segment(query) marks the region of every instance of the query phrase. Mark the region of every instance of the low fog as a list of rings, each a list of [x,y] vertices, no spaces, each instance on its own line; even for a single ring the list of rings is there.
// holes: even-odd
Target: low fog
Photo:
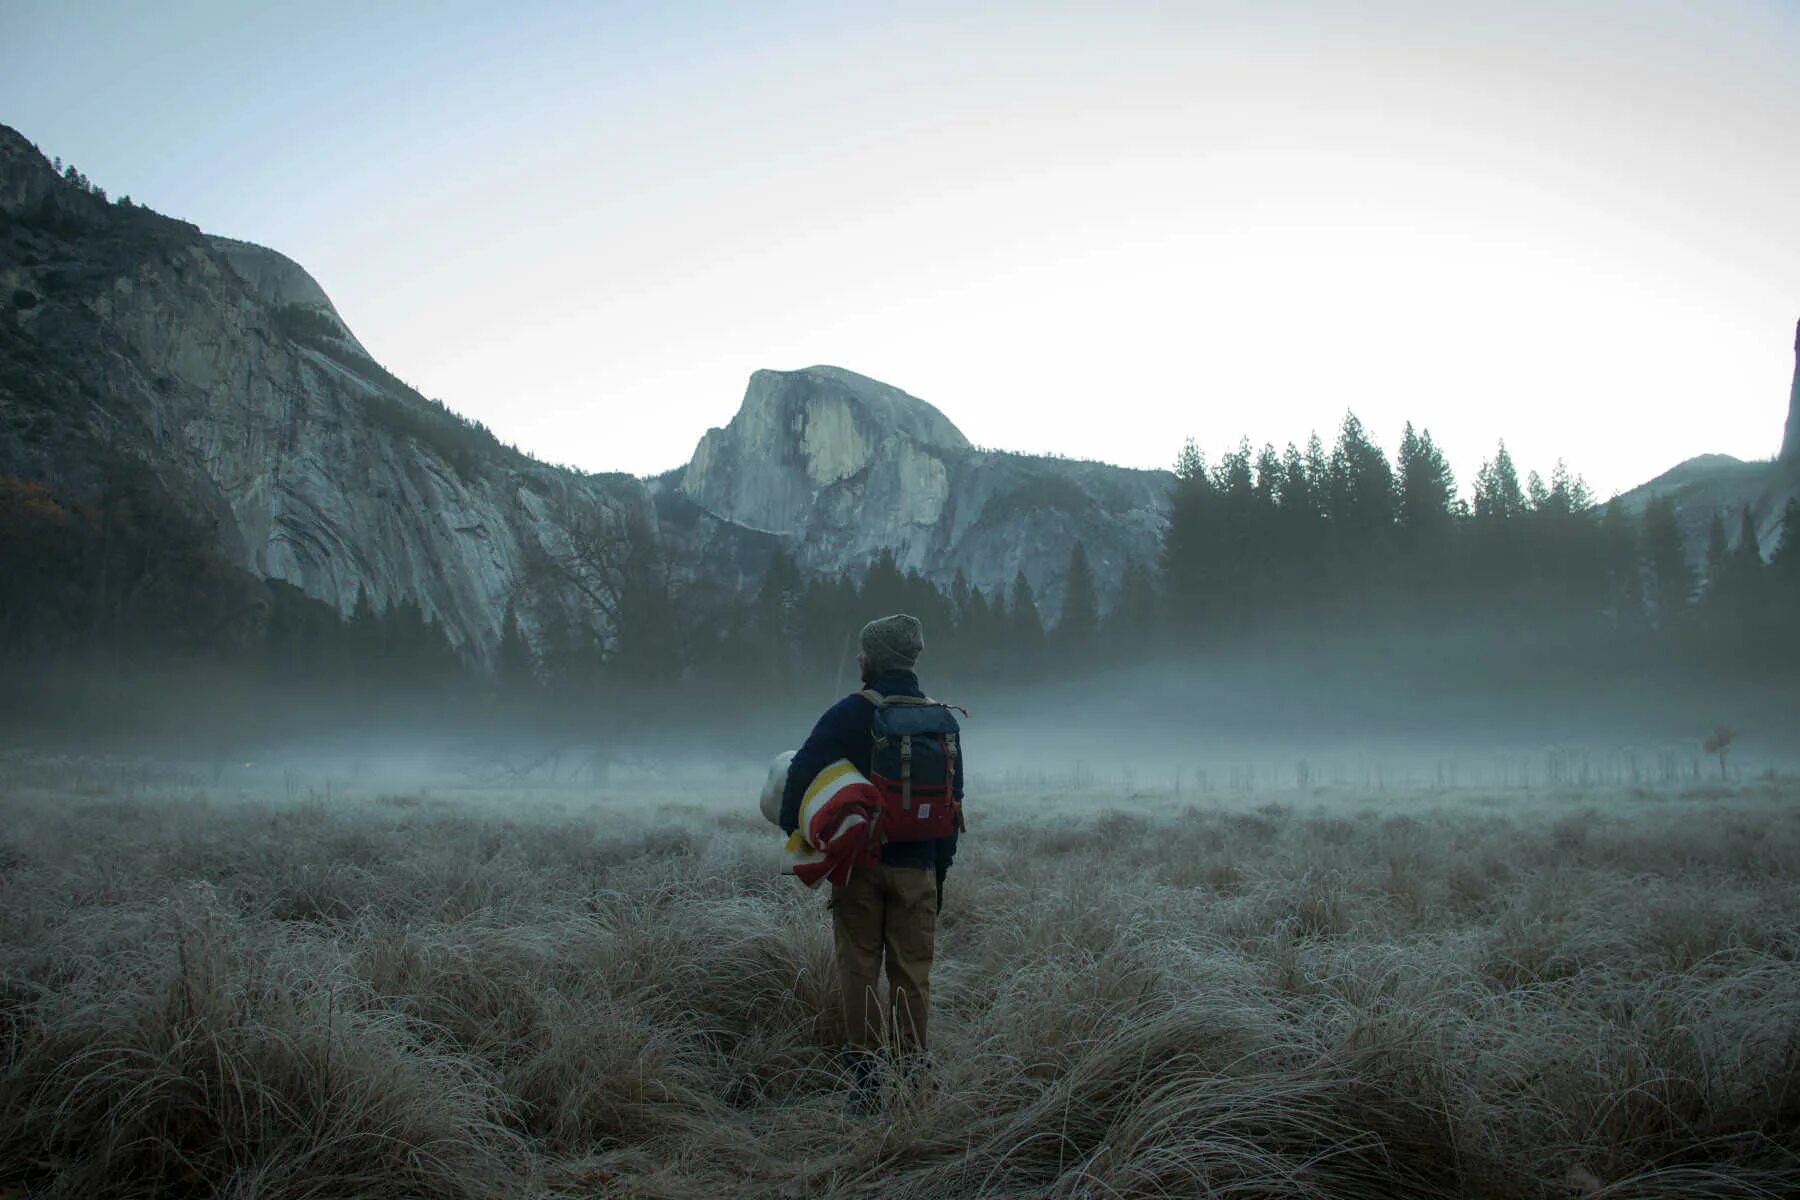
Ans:
[[[1796,768],[1800,698],[1786,681],[1724,678],[1668,656],[1625,655],[1578,638],[1527,638],[1485,630],[1389,630],[1358,633],[1295,629],[1118,664],[1046,653],[1035,663],[979,671],[927,649],[918,666],[927,693],[967,710],[965,739],[976,805],[982,787],[1025,780],[1188,795],[1227,790],[1297,791],[1334,785],[1391,789],[1645,784],[1720,777],[1718,755],[1702,747],[1721,727],[1733,733],[1723,770],[1734,781]],[[7,752],[139,757],[221,772],[248,764],[326,774],[349,770],[432,786],[614,785],[631,781],[731,780],[744,786],[747,805],[770,755],[799,745],[820,712],[858,684],[853,657],[836,668],[769,689],[754,679],[501,697],[470,682],[448,693],[389,678],[370,690],[275,686],[192,665],[137,671],[43,668],[13,675],[0,744]]]

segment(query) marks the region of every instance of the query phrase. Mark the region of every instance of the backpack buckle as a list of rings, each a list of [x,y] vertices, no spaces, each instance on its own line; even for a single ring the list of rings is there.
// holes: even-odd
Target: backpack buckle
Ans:
[[[903,812],[910,813],[912,808],[911,786],[912,764],[912,735],[906,735],[901,738],[900,756],[901,760],[902,805]]]

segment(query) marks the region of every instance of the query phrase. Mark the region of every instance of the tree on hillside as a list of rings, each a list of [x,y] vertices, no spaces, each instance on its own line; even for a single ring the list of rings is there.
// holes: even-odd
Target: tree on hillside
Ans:
[[[1290,442],[1283,456],[1282,475],[1277,492],[1277,507],[1274,532],[1271,537],[1270,554],[1276,565],[1276,590],[1288,603],[1306,605],[1320,599],[1325,574],[1323,564],[1329,544],[1325,497],[1326,455],[1317,433],[1310,436],[1304,452]]]
[[[1090,648],[1098,631],[1099,617],[1095,585],[1084,545],[1079,539],[1072,547],[1068,564],[1064,603],[1056,629],[1056,640],[1063,648],[1082,653]]]
[[[1599,519],[1586,483],[1558,459],[1547,485],[1533,472],[1530,504],[1524,531],[1533,563],[1528,573],[1541,606],[1571,614],[1595,613],[1606,607],[1609,588]]]
[[[646,683],[674,680],[685,664],[680,615],[685,609],[650,515],[634,506],[623,511],[598,509],[571,521],[568,549],[550,562],[560,579],[574,589],[598,616],[598,644],[608,674],[625,682]]]
[[[1707,542],[1704,558],[1704,571],[1703,586],[1706,597],[1710,600],[1717,596],[1728,575],[1730,554],[1730,546],[1722,512],[1715,510],[1708,525]]]
[[[1616,629],[1636,630],[1644,619],[1643,594],[1643,559],[1637,523],[1616,497],[1606,506],[1601,522],[1600,537],[1605,588],[1604,609]]]
[[[907,572],[904,578],[898,611],[906,612],[920,619],[927,631],[937,631],[941,634],[949,634],[953,627],[955,608],[943,591],[914,567]]]
[[[1529,549],[1524,522],[1529,507],[1512,458],[1502,440],[1493,459],[1483,463],[1477,473],[1475,485],[1470,581],[1486,599],[1510,606],[1529,583],[1527,566]]]
[[[1243,438],[1237,447],[1223,456],[1213,473],[1213,520],[1215,542],[1208,601],[1215,612],[1238,624],[1249,619],[1268,573],[1266,560],[1273,523],[1273,511],[1263,506],[1273,499],[1273,488],[1258,488],[1249,441]]]
[[[859,600],[871,618],[904,610],[907,589],[905,576],[898,567],[893,548],[884,548],[866,572],[859,593]]]
[[[1509,520],[1522,516],[1526,510],[1525,494],[1521,487],[1516,468],[1503,440],[1501,440],[1494,458],[1483,463],[1476,476],[1474,512],[1478,520]]]
[[[1383,452],[1369,439],[1360,420],[1352,411],[1345,418],[1329,461],[1327,481],[1327,511],[1337,537],[1347,539],[1354,545],[1370,545],[1392,526],[1395,513],[1395,491],[1393,473]]]
[[[1644,511],[1642,547],[1646,593],[1646,607],[1656,628],[1666,630],[1678,627],[1687,615],[1694,591],[1694,575],[1686,557],[1685,541],[1672,500],[1661,496],[1651,498]]]
[[[510,696],[526,694],[536,687],[537,664],[530,646],[522,632],[515,605],[509,602],[505,611],[500,638],[495,657],[495,678],[503,694]]]
[[[748,645],[740,657],[773,687],[782,688],[793,682],[799,669],[800,649],[798,617],[804,585],[799,568],[793,557],[783,549],[777,548],[772,554],[761,586],[752,602],[746,630]]]
[[[1162,563],[1165,590],[1172,618],[1179,624],[1192,627],[1202,623],[1210,613],[1213,601],[1212,590],[1220,548],[1219,524],[1214,484],[1204,456],[1189,438],[1175,464],[1169,523],[1164,531]]]
[[[1281,494],[1286,478],[1286,466],[1273,445],[1266,443],[1258,454],[1255,466],[1255,496],[1258,510],[1267,513],[1272,513],[1279,507]]]
[[[1755,524],[1748,506],[1741,510],[1735,543],[1726,544],[1723,520],[1717,517],[1709,529],[1706,588],[1702,603],[1705,625],[1716,650],[1729,656],[1727,660],[1746,665],[1767,657],[1769,628],[1779,622],[1769,570],[1762,560]]]
[[[828,677],[843,674],[845,663],[854,660],[854,637],[861,624],[870,618],[862,615],[856,586],[846,574],[831,577],[815,577],[807,582],[799,597],[794,624],[803,669]]]
[[[1769,564],[1778,579],[1787,585],[1800,585],[1800,496],[1788,501],[1785,507],[1777,543]]]
[[[1441,538],[1448,530],[1453,519],[1452,510],[1455,494],[1455,477],[1447,461],[1435,444],[1429,431],[1416,432],[1411,422],[1406,422],[1398,455],[1397,488],[1397,523],[1414,546]]]
[[[1777,544],[1769,563],[1768,576],[1769,636],[1779,655],[1785,657],[1790,667],[1800,667],[1800,624],[1795,621],[1794,614],[1800,611],[1800,497],[1789,500],[1785,507]]]
[[[1333,588],[1340,599],[1363,594],[1379,580],[1386,580],[1393,541],[1396,497],[1393,473],[1385,454],[1368,436],[1359,418],[1351,411],[1345,417],[1328,462],[1325,495],[1332,554],[1330,558]]]
[[[1036,668],[1045,645],[1045,632],[1033,590],[1022,569],[1015,574],[1008,611],[1009,640],[1012,653],[1028,671]]]
[[[1420,432],[1408,421],[1403,430],[1395,475],[1397,536],[1400,548],[1400,578],[1404,587],[1419,598],[1442,597],[1453,574],[1450,554],[1455,528],[1455,475],[1428,431]]]
[[[965,603],[958,609],[957,626],[957,638],[961,657],[965,664],[972,667],[993,661],[1005,641],[1002,629],[1003,618],[996,617],[994,610],[987,597],[979,587],[970,587]]]
[[[1732,570],[1750,573],[1758,572],[1765,566],[1760,549],[1760,541],[1750,506],[1741,509],[1738,534],[1733,553]]]
[[[378,613],[363,584],[359,582],[356,594],[347,621],[348,626],[346,644],[348,652],[353,664],[352,671],[372,671],[382,652],[382,639]]]
[[[1123,647],[1136,648],[1147,644],[1156,629],[1158,614],[1158,601],[1154,574],[1140,562],[1131,559],[1126,565],[1117,595],[1106,621],[1106,638],[1109,643]]]

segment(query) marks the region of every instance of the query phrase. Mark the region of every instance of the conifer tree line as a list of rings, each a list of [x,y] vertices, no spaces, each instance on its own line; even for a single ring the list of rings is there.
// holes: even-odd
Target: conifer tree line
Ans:
[[[924,620],[934,677],[1005,683],[1191,652],[1295,625],[1343,631],[1432,623],[1528,638],[1547,628],[1576,632],[1625,650],[1653,645],[1717,672],[1793,676],[1800,665],[1800,501],[1789,505],[1775,551],[1765,561],[1748,511],[1714,518],[1701,554],[1691,557],[1672,501],[1657,497],[1636,515],[1615,501],[1601,505],[1566,467],[1522,477],[1503,443],[1478,470],[1468,499],[1431,435],[1408,424],[1392,462],[1351,414],[1333,442],[1253,450],[1246,439],[1211,463],[1191,441],[1178,456],[1160,559],[1099,572],[1078,540],[1060,564],[1063,600],[1047,614],[1026,571],[985,590],[959,574],[943,586],[884,551],[862,570],[807,575],[788,551],[774,551],[759,586],[740,594],[672,561],[649,524],[628,522],[576,567],[552,564],[578,601],[561,609],[527,597],[507,607],[497,648],[482,658],[458,648],[416,602],[358,599],[346,615],[280,581],[257,582],[223,562],[210,534],[138,469],[121,465],[101,493],[77,499],[20,479],[0,479],[0,544],[10,568],[0,580],[0,668],[200,662],[279,688],[301,687],[340,697],[346,714],[387,713],[422,696],[471,713],[589,705],[639,693],[752,683],[767,694],[801,696],[854,685],[855,631],[872,616],[905,610]]]
[[[1407,424],[1392,464],[1352,412],[1328,451],[1315,434],[1305,447],[1252,449],[1246,438],[1212,464],[1190,440],[1179,455],[1161,566],[1165,632],[1187,644],[1242,635],[1280,621],[1348,625],[1476,622],[1498,632],[1558,626],[1629,640],[1642,638],[1706,657],[1712,666],[1796,669],[1800,650],[1792,618],[1800,602],[1800,502],[1788,504],[1776,552],[1765,562],[1748,509],[1735,514],[1733,527],[1715,515],[1700,569],[1694,567],[1672,499],[1654,496],[1637,515],[1615,500],[1598,505],[1585,483],[1559,461],[1547,481],[1533,470],[1523,480],[1503,441],[1475,475],[1471,498],[1460,498],[1454,472],[1429,433]]]

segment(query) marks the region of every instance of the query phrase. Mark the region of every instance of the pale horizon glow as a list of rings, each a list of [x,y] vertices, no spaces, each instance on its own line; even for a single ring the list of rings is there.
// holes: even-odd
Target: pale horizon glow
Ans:
[[[934,404],[979,445],[1166,468],[1190,435],[1207,451],[1332,436],[1350,408],[1391,455],[1406,420],[1431,430],[1466,487],[1502,437],[1524,472],[1565,460],[1605,497],[1703,452],[1769,459],[1780,446],[1800,303],[1799,6],[1761,2],[1008,5],[616,4],[246,6],[222,2],[142,6],[14,1],[0,8],[0,118],[106,187],[217,233],[270,245],[308,268],[373,355],[397,375],[541,458],[590,470],[651,474],[684,463],[704,430],[730,420],[752,370],[831,363],[886,381]]]

